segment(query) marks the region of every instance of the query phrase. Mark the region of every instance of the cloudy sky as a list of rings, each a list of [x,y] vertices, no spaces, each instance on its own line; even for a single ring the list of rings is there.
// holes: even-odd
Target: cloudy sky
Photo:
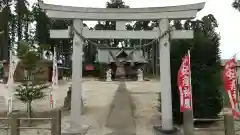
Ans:
[[[197,18],[201,19],[200,18],[204,16],[204,15],[213,14],[217,20],[219,24],[219,29],[218,27],[217,32],[219,32],[221,36],[221,45],[220,47],[222,54],[221,53],[222,58],[230,58],[236,53],[238,53],[237,57],[240,59],[240,34],[238,34],[238,30],[240,30],[240,12],[237,11],[231,7],[231,4],[233,0],[124,0],[124,2],[132,8],[139,7],[159,7],[166,6],[179,5],[196,3],[201,2],[206,2],[205,8],[201,11],[198,13]],[[104,8],[108,0],[44,0],[44,3],[73,6],[88,7],[99,7]],[[29,0],[30,2],[31,3],[32,3],[36,0]]]

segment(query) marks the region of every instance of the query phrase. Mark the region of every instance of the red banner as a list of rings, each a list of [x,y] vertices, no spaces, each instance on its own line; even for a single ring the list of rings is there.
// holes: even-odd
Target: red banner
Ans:
[[[229,97],[229,99],[231,106],[233,115],[236,119],[239,115],[239,114],[237,102],[237,97],[236,99],[237,93],[236,95],[237,89],[237,81],[236,64],[237,64],[235,58],[232,59],[226,62],[224,67],[223,76],[224,85],[226,92]]]
[[[190,75],[190,55],[187,55],[183,58],[182,63],[178,72],[178,87],[180,95],[180,112],[183,112],[185,110],[191,110],[192,108],[192,102],[191,87],[190,78],[191,80]]]

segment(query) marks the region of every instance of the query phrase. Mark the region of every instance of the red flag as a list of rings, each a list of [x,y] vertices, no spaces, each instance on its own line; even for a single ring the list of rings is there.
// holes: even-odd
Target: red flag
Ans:
[[[180,97],[180,112],[183,112],[185,110],[191,110],[192,108],[192,100],[191,89],[191,85],[190,78],[191,80],[190,71],[190,55],[188,54],[183,58],[182,63],[178,72],[178,86]]]
[[[226,62],[224,67],[223,76],[224,85],[226,92],[229,97],[229,99],[231,106],[233,115],[236,119],[239,115],[239,113],[238,108],[236,95],[237,89],[237,81],[236,64],[237,64],[235,58],[232,58],[232,59]]]

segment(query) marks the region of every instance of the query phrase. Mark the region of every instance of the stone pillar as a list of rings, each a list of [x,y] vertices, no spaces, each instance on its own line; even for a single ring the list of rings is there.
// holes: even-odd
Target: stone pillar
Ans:
[[[172,130],[173,130],[172,108],[172,104],[171,87],[171,83],[170,56],[170,51],[169,34],[166,35],[166,36],[160,39],[159,52],[160,50],[160,79],[161,101],[162,120],[162,130],[167,130],[165,131]],[[160,34],[162,34],[169,29],[169,20],[167,19],[161,19],[159,22]]]
[[[82,116],[81,118],[82,107],[82,67],[83,41],[74,31],[73,46],[73,50],[72,69],[72,83],[71,102],[70,121],[70,128],[63,132],[65,133],[62,134],[68,134],[79,133],[83,132],[81,126],[82,128]],[[83,25],[83,21],[81,20],[74,20],[73,23],[73,25],[78,32],[82,33]]]

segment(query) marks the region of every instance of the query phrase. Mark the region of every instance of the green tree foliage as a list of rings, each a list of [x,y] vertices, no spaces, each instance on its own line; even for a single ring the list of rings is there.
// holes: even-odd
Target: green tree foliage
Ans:
[[[36,22],[35,37],[35,41],[39,44],[49,44],[50,42],[50,32],[49,34],[50,26],[50,21],[45,12],[40,8],[39,3],[40,2],[41,2],[43,1],[39,1],[33,5],[32,10],[33,17]]]
[[[17,24],[16,26],[17,30],[17,35],[18,41],[20,41],[24,39],[25,37],[25,40],[28,40],[28,27],[30,12],[28,8],[29,4],[27,0],[15,0],[15,8]]]
[[[234,2],[232,4],[233,7],[239,11],[240,11],[240,0],[234,0]]]
[[[194,30],[194,40],[173,40],[171,43],[171,75],[172,93],[173,115],[176,122],[182,122],[182,115],[180,112],[179,101],[179,94],[177,84],[177,77],[178,71],[182,61],[183,56],[186,55],[187,51],[191,48],[191,69],[193,100],[194,118],[216,118],[222,109],[222,104],[221,81],[221,71],[219,52],[219,39],[220,41],[219,35],[215,32],[215,28],[218,26],[216,21],[213,15],[204,16],[201,20],[192,21],[188,20],[182,25],[180,21],[175,21],[174,24],[177,29],[189,29]]]
[[[21,82],[21,83],[16,90],[16,97],[21,101],[25,103],[27,103],[27,108],[28,116],[31,117],[32,115],[32,109],[31,105],[32,101],[43,98],[44,97],[44,93],[41,91],[45,88],[47,88],[47,87],[44,81],[37,76],[40,74],[41,74],[42,70],[38,65],[40,60],[40,57],[38,53],[29,43],[22,41],[20,41],[20,42],[17,49],[18,56],[21,60],[20,63],[24,65],[25,69],[25,77]]]
[[[32,17],[31,13],[29,9],[29,5],[27,0],[0,0],[0,8],[2,12],[0,12],[0,31],[4,30],[4,34],[0,34],[0,59],[3,60],[3,59],[7,60],[9,59],[9,55],[8,50],[14,46],[16,39],[19,41],[23,39],[27,40],[28,41],[29,40],[31,36],[29,32],[29,25],[32,21]]]
[[[12,19],[12,15],[13,17],[11,10],[11,6],[12,0],[0,0],[0,10],[1,8],[0,17],[0,31],[2,31],[5,33],[0,34],[0,59],[4,60],[2,59],[8,60],[8,50],[11,43],[10,36],[10,32],[9,32],[12,21],[11,21]]]

